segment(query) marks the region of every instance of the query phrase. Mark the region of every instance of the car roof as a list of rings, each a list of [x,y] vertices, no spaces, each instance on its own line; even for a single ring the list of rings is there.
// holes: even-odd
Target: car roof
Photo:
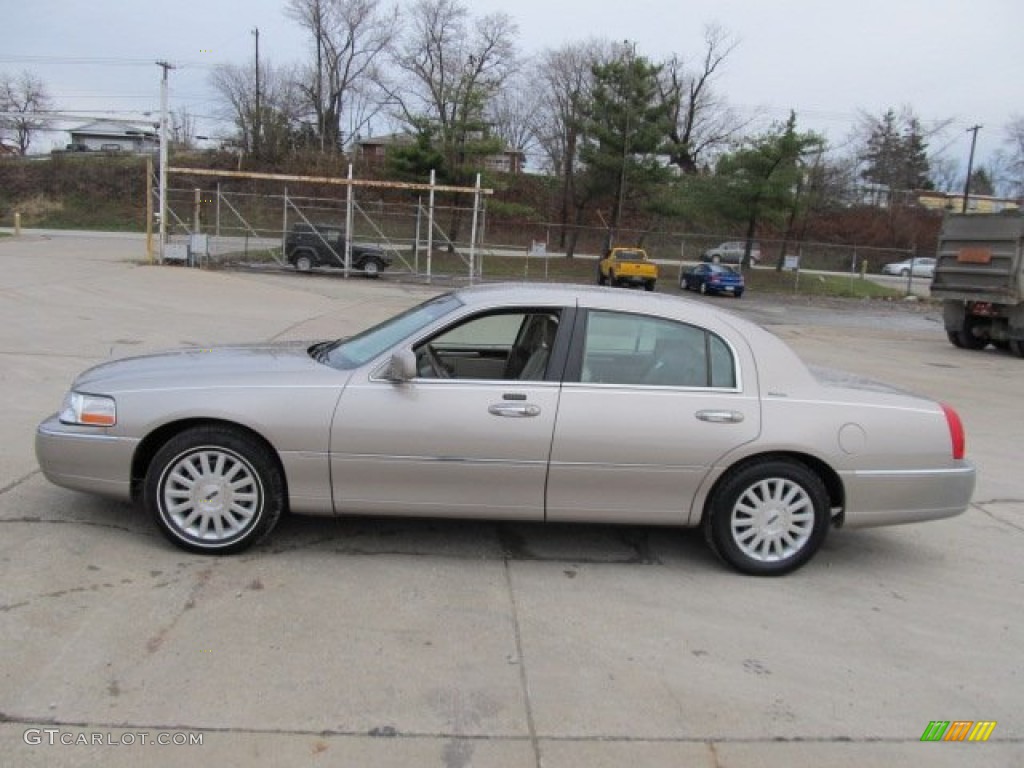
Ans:
[[[454,293],[468,306],[482,306],[496,304],[507,304],[512,306],[551,305],[575,306],[676,317],[718,319],[732,325],[757,326],[728,311],[709,306],[704,302],[680,296],[579,284],[491,283],[458,289]]]

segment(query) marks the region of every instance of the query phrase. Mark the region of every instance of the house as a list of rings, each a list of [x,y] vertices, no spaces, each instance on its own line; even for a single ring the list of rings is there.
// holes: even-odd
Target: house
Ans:
[[[930,191],[915,191],[918,204],[927,209],[959,212],[963,211],[963,194]],[[1020,201],[1015,199],[997,197],[986,195],[969,194],[966,212],[971,213],[997,213],[1007,210],[1018,210],[1020,206]]]
[[[159,137],[155,126],[145,124],[141,125],[109,120],[98,120],[69,130],[71,138],[70,145],[80,151],[155,152],[159,146]]]
[[[357,157],[370,166],[382,165],[385,161],[389,149],[398,146],[409,146],[415,143],[415,137],[407,133],[393,133],[380,136],[357,140]],[[484,166],[486,170],[511,174],[520,174],[525,166],[526,158],[525,153],[515,150],[507,149],[502,152],[486,156],[484,160]]]

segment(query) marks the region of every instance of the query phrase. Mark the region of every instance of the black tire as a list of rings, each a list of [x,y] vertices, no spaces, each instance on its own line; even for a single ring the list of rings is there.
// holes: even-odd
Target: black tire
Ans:
[[[365,261],[362,268],[365,276],[368,278],[374,279],[379,278],[381,272],[384,268],[383,262],[379,259],[375,257],[371,257]]]
[[[146,474],[143,498],[145,507],[165,537],[174,544],[188,551],[211,554],[229,554],[242,551],[262,540],[277,524],[285,505],[284,483],[276,458],[266,445],[241,431],[221,426],[202,426],[189,429],[170,439],[155,455]],[[170,505],[174,499],[180,500],[177,510]]]
[[[738,299],[742,297],[742,296],[744,292],[741,288],[741,290],[736,290],[734,293],[734,297]]]
[[[609,282],[612,287],[618,287],[619,284],[614,272],[609,269],[608,278]]]
[[[315,264],[314,259],[307,253],[301,253],[293,257],[293,264],[297,272],[310,272]]]
[[[1008,347],[1009,351],[1018,357],[1024,358],[1024,340],[1012,339],[1008,341]]]
[[[1010,340],[993,340],[989,343],[991,343],[993,347],[999,350],[1004,351],[1008,351],[1010,348]]]
[[[947,331],[947,338],[955,347],[959,348],[963,348],[963,345],[961,341],[959,332],[955,331]]]
[[[977,323],[969,319],[964,321],[963,328],[958,333],[961,348],[973,350],[979,350],[983,349],[988,345],[989,341],[988,336],[978,336],[973,331],[974,328],[984,324],[984,321]]]
[[[654,292],[655,288],[656,281],[652,280],[647,280],[649,281],[645,281],[644,286],[645,291],[650,292]]]
[[[709,500],[703,522],[705,536],[716,554],[738,571],[752,575],[775,576],[790,572],[805,564],[821,546],[828,532],[830,508],[828,494],[820,477],[803,463],[781,458],[762,460],[739,467],[724,476]]]
[[[599,263],[598,269],[598,273],[597,278],[598,285],[603,286],[607,284],[607,278],[601,268]]]

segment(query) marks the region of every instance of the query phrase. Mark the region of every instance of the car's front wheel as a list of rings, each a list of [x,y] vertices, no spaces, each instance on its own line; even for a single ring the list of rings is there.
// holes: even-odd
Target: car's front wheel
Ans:
[[[725,477],[712,495],[704,520],[705,535],[715,552],[731,566],[744,573],[771,576],[785,574],[805,564],[823,543],[829,526],[829,497],[821,478],[803,463],[787,459],[766,459],[739,468]]]
[[[216,554],[227,554],[241,551],[260,541],[274,528],[284,508],[284,483],[273,453],[265,444],[239,430],[218,426],[200,426],[183,431],[168,441],[154,456],[145,479],[144,503],[162,533],[174,544],[189,551]]]

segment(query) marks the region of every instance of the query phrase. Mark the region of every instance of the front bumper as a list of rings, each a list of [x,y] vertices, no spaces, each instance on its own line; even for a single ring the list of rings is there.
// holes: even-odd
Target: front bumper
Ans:
[[[56,485],[76,490],[129,500],[131,496],[131,462],[139,439],[108,435],[106,430],[62,424],[55,414],[39,425],[36,432],[35,446],[37,459],[45,477]]]

